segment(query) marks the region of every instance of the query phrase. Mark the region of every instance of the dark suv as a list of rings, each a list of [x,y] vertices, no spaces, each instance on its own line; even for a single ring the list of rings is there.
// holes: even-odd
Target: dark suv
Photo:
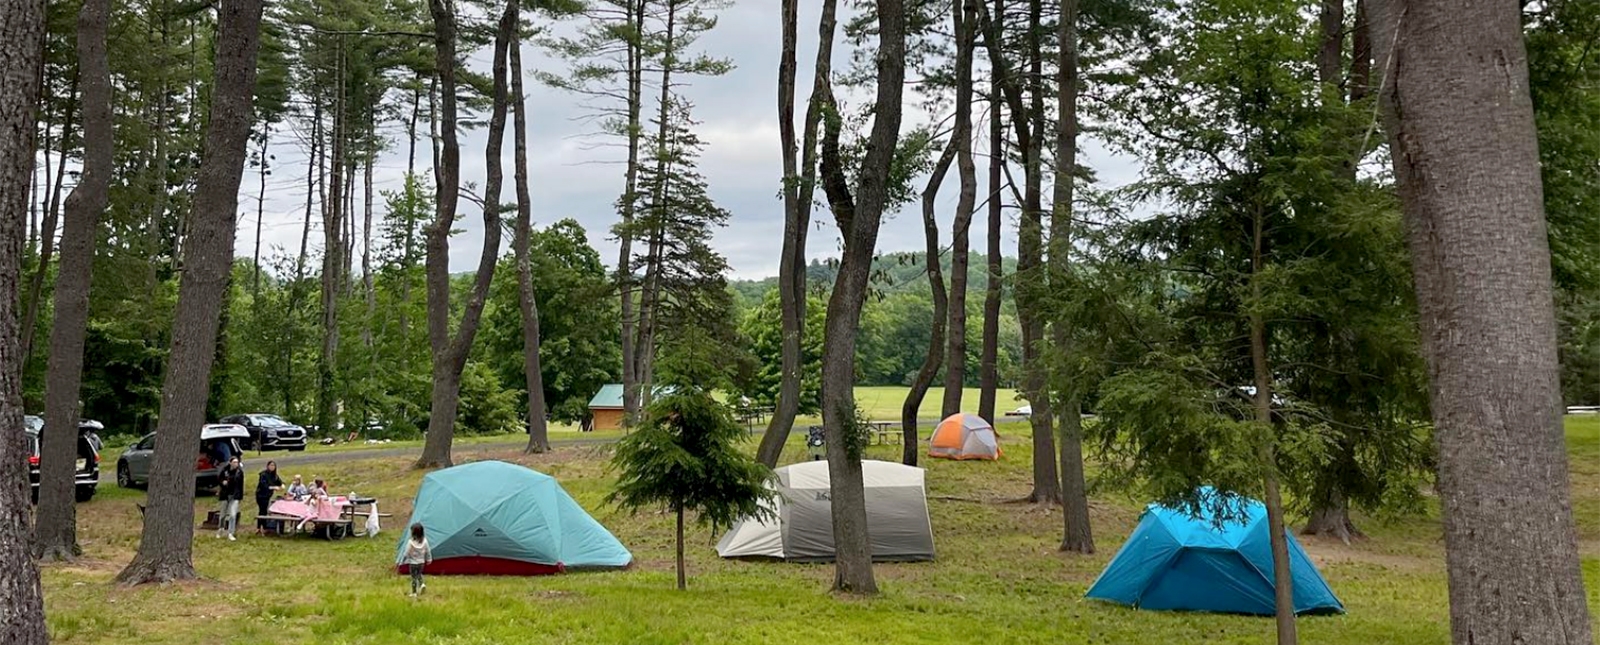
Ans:
[[[100,450],[104,447],[98,433],[104,429],[101,423],[91,420],[82,420],[78,427],[77,455],[75,474],[75,499],[80,502],[89,501],[95,494],[99,479],[99,468]],[[31,415],[24,416],[24,429],[29,445],[29,476],[33,501],[37,502],[40,478],[41,438],[44,426],[43,418]]]
[[[243,414],[222,418],[219,423],[240,425],[246,428],[250,435],[246,449],[267,450],[286,449],[292,451],[303,451],[307,444],[307,431],[300,426],[291,423],[275,415],[267,414]]]

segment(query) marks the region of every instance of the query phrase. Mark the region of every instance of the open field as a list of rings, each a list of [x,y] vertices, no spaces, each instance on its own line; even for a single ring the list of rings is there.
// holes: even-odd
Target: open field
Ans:
[[[689,537],[689,591],[673,591],[671,517],[655,513],[627,514],[603,503],[610,483],[607,446],[571,446],[531,459],[512,451],[494,455],[551,473],[634,553],[638,565],[629,571],[534,578],[431,578],[426,597],[410,600],[406,580],[392,572],[398,530],[422,474],[408,469],[409,458],[366,459],[356,456],[318,468],[336,491],[377,495],[384,511],[398,515],[376,539],[354,538],[341,542],[244,536],[234,544],[197,532],[195,561],[206,581],[164,588],[120,589],[108,583],[137,546],[141,492],[109,488],[79,511],[86,558],[74,566],[50,566],[44,573],[50,629],[56,642],[169,644],[212,643],[705,643],[982,643],[1067,642],[1124,643],[1269,643],[1274,625],[1266,618],[1145,612],[1081,600],[1082,594],[1135,524],[1140,503],[1123,495],[1097,495],[1092,506],[1099,553],[1088,557],[1057,554],[1060,512],[1005,502],[1028,492],[1029,443],[1022,423],[1001,426],[1006,457],[998,463],[926,462],[938,561],[876,567],[883,594],[872,600],[838,600],[827,594],[832,565],[734,562],[717,559],[708,529],[694,529]],[[1383,521],[1361,518],[1372,539],[1350,545],[1308,540],[1304,544],[1349,610],[1346,616],[1302,619],[1302,642],[1319,644],[1448,643],[1446,592],[1438,520],[1432,516]],[[1591,606],[1600,611],[1600,417],[1572,418],[1568,422],[1575,502]],[[899,447],[870,447],[874,458],[895,459]],[[784,461],[805,458],[797,440]],[[197,519],[210,504],[200,500]]]
[[[856,387],[857,404],[867,419],[897,422],[908,388],[901,386]],[[276,452],[258,454],[252,451],[245,456],[250,465],[264,464],[265,460],[287,458],[291,461],[301,455],[312,455],[335,452],[407,448],[419,448],[424,444],[420,438],[372,444],[362,442],[337,444],[326,446],[313,443],[302,453]],[[581,432],[574,424],[550,424],[549,431],[551,440],[557,442],[575,439],[599,441],[621,438],[621,431]],[[454,442],[460,446],[477,446],[487,444],[507,444],[525,441],[525,435],[495,435],[458,436]],[[940,418],[943,389],[935,386],[929,390],[919,410],[919,419],[930,420]],[[998,389],[996,400],[997,414],[1001,415],[1022,405],[1013,389]],[[979,392],[969,387],[963,394],[962,410],[976,413],[978,408]],[[113,455],[126,448],[137,437],[121,437],[109,442]],[[818,416],[802,416],[797,419],[797,426],[821,424]],[[106,464],[115,464],[115,457],[108,456]]]

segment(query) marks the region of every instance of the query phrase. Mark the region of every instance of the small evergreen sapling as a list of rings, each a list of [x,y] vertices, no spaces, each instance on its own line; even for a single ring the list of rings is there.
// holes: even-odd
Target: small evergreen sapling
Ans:
[[[647,408],[640,428],[619,442],[612,464],[620,471],[618,481],[607,501],[635,511],[643,507],[665,506],[676,515],[676,565],[678,590],[686,587],[684,555],[684,520],[686,511],[696,512],[699,522],[728,527],[739,519],[770,516],[770,510],[761,503],[773,496],[766,483],[773,473],[737,447],[743,431],[726,406],[716,401],[708,390],[679,384],[673,392],[658,399]]]

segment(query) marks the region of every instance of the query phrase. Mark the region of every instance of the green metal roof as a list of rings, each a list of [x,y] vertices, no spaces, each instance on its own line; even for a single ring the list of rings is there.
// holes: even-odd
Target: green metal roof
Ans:
[[[622,384],[608,384],[601,387],[600,389],[589,402],[588,407],[593,408],[622,408],[624,390]]]
[[[601,387],[588,404],[589,409],[623,409],[623,384],[608,384]],[[675,389],[670,386],[659,386],[654,389],[653,397],[658,398],[672,393]]]

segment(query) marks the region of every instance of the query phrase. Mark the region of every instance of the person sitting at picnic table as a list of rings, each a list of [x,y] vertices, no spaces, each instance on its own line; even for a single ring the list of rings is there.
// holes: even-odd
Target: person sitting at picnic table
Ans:
[[[296,501],[300,501],[309,496],[310,492],[309,488],[304,484],[301,475],[295,475],[292,479],[292,483],[287,490],[287,497]]]
[[[306,504],[308,511],[307,515],[297,526],[297,531],[302,529],[307,525],[325,514],[324,507],[333,504],[327,492],[325,481],[320,478],[314,478],[313,483],[302,501]]]

